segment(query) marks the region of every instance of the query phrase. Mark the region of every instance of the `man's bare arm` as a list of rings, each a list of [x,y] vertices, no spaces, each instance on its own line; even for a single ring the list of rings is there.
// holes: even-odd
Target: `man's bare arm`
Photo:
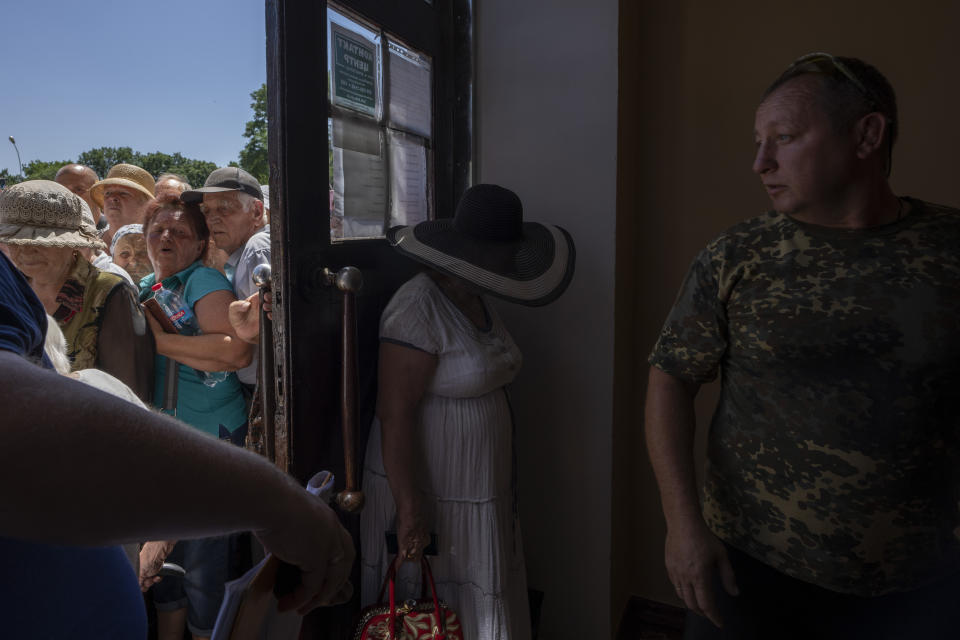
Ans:
[[[710,532],[702,518],[696,480],[694,457],[695,414],[694,401],[700,385],[679,379],[652,366],[649,375],[645,419],[646,442],[658,484],[667,527],[665,546],[665,561],[668,574],[680,597],[691,610],[708,618],[719,627],[722,623],[713,593],[716,572],[719,571],[725,588],[732,596],[737,593],[733,572],[722,543]]]

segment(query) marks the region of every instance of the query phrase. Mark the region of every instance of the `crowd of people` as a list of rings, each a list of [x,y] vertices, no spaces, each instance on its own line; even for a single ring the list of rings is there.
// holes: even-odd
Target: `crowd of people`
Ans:
[[[403,254],[429,267],[399,290],[383,315],[378,404],[364,480],[370,498],[363,519],[363,604],[373,604],[391,564],[417,565],[425,551],[436,555],[434,573],[440,597],[458,611],[466,638],[529,638],[530,632],[524,564],[517,512],[512,416],[505,387],[520,370],[520,352],[485,295],[529,305],[542,305],[560,296],[573,275],[574,251],[571,236],[557,227],[523,221],[521,201],[512,191],[493,185],[478,185],[466,191],[454,218],[390,229],[389,241]],[[244,448],[250,399],[256,384],[259,299],[251,274],[258,265],[271,263],[271,242],[263,189],[252,176],[237,167],[218,168],[196,189],[176,174],[154,177],[140,167],[118,163],[101,181],[89,167],[72,164],[59,169],[55,181],[29,180],[0,191],[0,248],[16,268],[3,261],[11,299],[33,293],[15,304],[28,310],[12,350],[125,401],[141,411],[150,406],[226,447]],[[133,545],[123,547],[155,612],[159,639],[180,639],[186,629],[195,638],[210,638],[228,581],[250,565],[242,563],[244,538],[235,528],[169,525],[158,518]],[[154,497],[163,512],[182,500],[194,514],[198,501],[166,486],[179,461],[153,459],[161,479]],[[349,595],[349,585],[324,581],[296,605],[336,602]],[[345,563],[353,551],[339,526],[326,521],[326,538],[336,539],[331,563]],[[126,597],[110,625],[139,624]],[[100,423],[127,429],[123,414],[103,412]],[[121,527],[96,535],[129,544],[128,533]],[[158,575],[165,561],[182,566],[186,575]],[[397,533],[400,549],[389,554],[384,536]],[[47,325],[44,355],[37,356],[37,335]],[[416,569],[399,586],[413,596]],[[62,532],[49,538],[76,541],[73,533]]]
[[[228,320],[230,304],[252,295],[251,272],[258,264],[270,264],[270,244],[260,184],[240,168],[214,170],[202,188],[194,189],[181,177],[167,173],[155,179],[140,167],[118,163],[101,181],[89,167],[72,164],[60,168],[54,181],[37,180],[20,183],[0,192],[0,247],[23,275],[48,316],[49,330],[60,338],[47,347],[49,358],[63,357],[74,377],[117,395],[129,388],[130,396],[214,437],[243,447],[246,433],[247,402],[256,379],[250,376],[256,346],[239,338]],[[201,539],[148,541],[132,559],[143,591],[152,588],[159,638],[180,638],[185,623],[195,638],[210,637],[228,580],[236,534]],[[175,294],[182,308],[164,311],[183,314],[176,332],[170,332],[139,304],[154,297],[157,287]],[[161,578],[156,574],[165,559],[183,566],[187,575]],[[109,374],[106,378],[88,374],[93,370]]]
[[[101,181],[89,167],[68,164],[51,180],[27,180],[0,191],[0,324],[0,360],[10,418],[3,422],[3,466],[8,486],[22,486],[0,533],[0,548],[5,584],[5,633],[13,637],[133,638],[146,636],[146,609],[138,594],[149,589],[157,614],[157,638],[181,638],[186,626],[194,638],[210,638],[230,572],[242,570],[233,546],[242,531],[254,531],[265,550],[301,568],[301,585],[281,600],[281,606],[302,611],[349,599],[353,543],[332,512],[262,458],[243,451],[251,380],[243,381],[242,370],[256,358],[255,345],[239,338],[230,321],[229,307],[252,288],[235,280],[271,258],[262,189],[254,178],[237,167],[216,170],[198,190],[176,175],[153,177],[140,167],[119,163]],[[168,294],[158,317],[145,310],[144,301],[157,301],[158,290]],[[164,559],[181,565],[186,575],[158,576]],[[149,492],[143,490],[144,473],[158,479]],[[66,478],[71,490],[55,487]]]

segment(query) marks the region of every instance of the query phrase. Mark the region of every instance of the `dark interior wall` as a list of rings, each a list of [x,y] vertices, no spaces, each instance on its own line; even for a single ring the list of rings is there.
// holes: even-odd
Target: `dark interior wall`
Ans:
[[[618,251],[634,251],[628,259],[618,255],[618,268],[633,268],[634,296],[618,306],[617,323],[629,322],[635,333],[629,338],[638,370],[618,366],[618,385],[633,389],[632,417],[623,398],[614,413],[625,417],[615,423],[611,609],[615,625],[628,593],[676,603],[662,564],[664,528],[656,489],[643,445],[641,432],[646,358],[689,263],[707,241],[729,225],[767,209],[768,202],[750,168],[753,155],[752,125],[759,94],[797,56],[816,50],[861,57],[881,69],[898,92],[901,130],[891,180],[896,193],[960,206],[960,185],[955,150],[960,142],[960,90],[955,79],[960,46],[955,30],[960,22],[960,4],[925,0],[910,2],[841,2],[821,0],[778,5],[752,0],[720,3],[690,0],[667,3],[637,3],[621,1],[620,136],[618,229],[632,227],[632,247],[618,239]],[[707,387],[697,402],[701,437],[716,398],[716,389]],[[632,129],[622,121],[631,113],[638,121]],[[622,152],[625,146],[637,152],[632,161]],[[623,216],[631,216],[631,225],[620,223]],[[623,171],[631,161],[636,174]]]
[[[525,220],[555,223],[569,230],[576,242],[576,273],[565,295],[549,306],[534,308],[500,303],[497,307],[524,356],[524,366],[511,389],[519,464],[520,515],[529,586],[544,592],[541,639],[609,638],[611,507],[611,451],[614,338],[617,94],[617,0],[526,2],[511,0],[482,0],[476,4],[477,178],[512,188],[523,200]]]

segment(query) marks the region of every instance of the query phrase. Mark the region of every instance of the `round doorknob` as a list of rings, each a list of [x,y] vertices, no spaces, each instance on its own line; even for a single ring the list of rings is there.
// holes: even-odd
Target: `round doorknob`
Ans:
[[[260,264],[253,269],[252,276],[253,283],[258,287],[268,286],[271,284],[272,272],[270,264]]]
[[[356,267],[348,266],[339,270],[336,275],[336,286],[342,291],[356,293],[362,288],[363,282],[362,274]]]

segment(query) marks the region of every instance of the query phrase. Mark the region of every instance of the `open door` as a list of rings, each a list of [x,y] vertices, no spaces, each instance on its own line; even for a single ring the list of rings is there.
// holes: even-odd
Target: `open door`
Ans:
[[[299,0],[268,0],[266,4],[271,221],[273,261],[275,374],[274,461],[303,483],[320,468],[334,471],[341,491],[344,480],[341,398],[343,292],[330,284],[329,274],[350,266],[359,270],[363,283],[355,298],[358,365],[356,454],[359,472],[374,411],[379,316],[396,288],[417,271],[416,265],[397,255],[382,236],[387,226],[451,215],[457,198],[470,183],[472,162],[471,0],[425,0],[306,2]],[[350,604],[316,613],[305,621],[303,637],[346,638],[360,603],[356,597]],[[359,531],[359,515],[340,513],[345,524],[356,537]],[[359,571],[354,571],[355,592],[359,593]]]

